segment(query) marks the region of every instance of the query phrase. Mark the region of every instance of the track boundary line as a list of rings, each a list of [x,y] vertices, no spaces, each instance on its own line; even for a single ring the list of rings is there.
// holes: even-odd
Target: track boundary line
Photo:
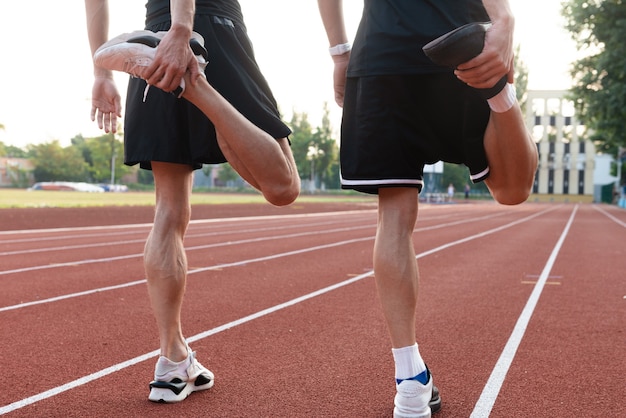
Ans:
[[[488,418],[499,394],[503,383],[521,342],[547,280],[558,255],[573,222],[579,206],[577,203],[574,208],[567,223],[548,260],[528,300],[518,319],[516,324],[475,406],[469,418]]]
[[[69,390],[79,387],[103,377],[157,356],[160,350],[155,350],[117,364],[51,389],[4,406],[0,407],[0,415],[13,411],[57,395]],[[370,271],[343,281],[265,309],[187,338],[188,342],[194,342],[259,318],[337,289],[374,275],[374,270]],[[556,209],[559,206],[549,208],[517,220],[505,225],[443,245],[417,255],[416,259],[457,245],[495,233],[527,221]]]
[[[621,221],[621,220],[609,213],[605,210],[599,207],[594,205],[593,208],[597,211],[601,213],[621,226],[626,228],[626,222]]]

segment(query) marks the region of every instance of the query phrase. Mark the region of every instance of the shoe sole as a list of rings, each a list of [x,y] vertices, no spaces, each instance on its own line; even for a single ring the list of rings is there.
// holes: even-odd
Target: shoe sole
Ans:
[[[422,48],[424,52],[435,64],[446,67],[455,68],[459,65],[470,60],[478,55],[482,52],[484,45],[485,33],[492,24],[488,22],[481,22],[467,24],[443,35],[428,43]]]
[[[191,393],[210,389],[214,384],[214,378],[207,381],[203,376],[199,376],[194,383],[179,381],[167,382],[155,381],[150,383],[150,393],[148,399],[153,402],[162,403],[174,403],[179,402],[187,398]],[[199,380],[206,383],[200,383]]]

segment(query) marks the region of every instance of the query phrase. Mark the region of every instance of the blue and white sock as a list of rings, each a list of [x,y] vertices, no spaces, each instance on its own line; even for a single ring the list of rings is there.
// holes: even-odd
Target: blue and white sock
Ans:
[[[426,375],[426,366],[419,352],[417,342],[414,345],[400,348],[392,348],[392,352],[395,364],[395,375],[397,383],[399,383],[403,380],[418,378],[416,379],[425,385],[428,382],[423,382],[420,378],[420,374]]]

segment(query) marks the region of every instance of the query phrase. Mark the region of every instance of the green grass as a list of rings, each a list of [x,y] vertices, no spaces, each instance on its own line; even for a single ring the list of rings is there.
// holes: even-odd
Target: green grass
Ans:
[[[0,208],[55,207],[80,207],[103,206],[145,206],[154,204],[154,191],[115,193],[94,193],[63,191],[31,191],[20,189],[0,189]],[[192,205],[203,204],[237,204],[266,203],[265,199],[258,193],[223,193],[201,192],[192,194],[191,199]],[[363,195],[339,194],[337,195],[301,195],[296,202],[374,202],[373,197]]]

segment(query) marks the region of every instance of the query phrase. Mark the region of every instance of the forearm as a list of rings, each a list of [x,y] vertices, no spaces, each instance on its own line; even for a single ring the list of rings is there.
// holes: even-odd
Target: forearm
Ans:
[[[195,10],[195,0],[170,0],[171,18],[172,23],[171,30],[175,32],[179,32],[184,35],[186,39],[190,39],[193,29]]]
[[[483,0],[482,3],[489,16],[491,21],[495,24],[502,24],[512,29],[514,25],[514,17],[511,9],[508,0]]]
[[[318,0],[318,5],[323,24],[331,47],[340,44],[348,43],[343,16],[343,4],[342,0]]]
[[[89,42],[92,56],[99,47],[108,40],[109,18],[108,0],[85,0],[86,22]],[[94,75],[99,76],[111,76],[111,71],[110,71],[94,66]]]

